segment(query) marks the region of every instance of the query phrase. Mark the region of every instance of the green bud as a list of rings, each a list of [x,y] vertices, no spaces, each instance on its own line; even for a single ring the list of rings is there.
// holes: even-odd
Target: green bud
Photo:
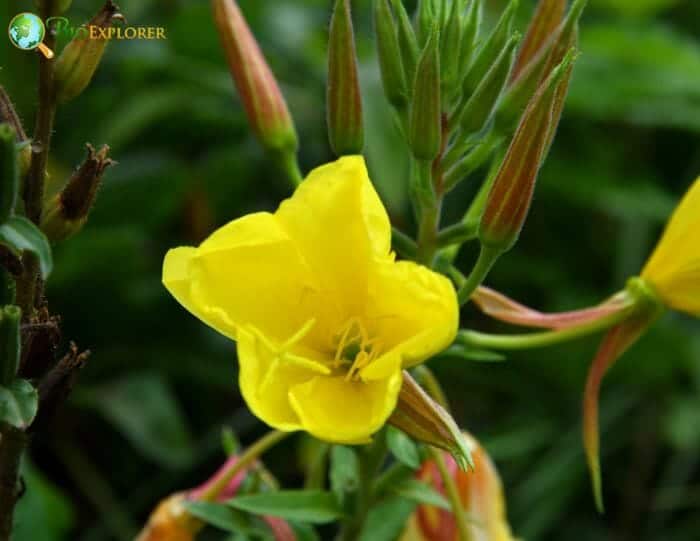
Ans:
[[[519,0],[511,0],[490,35],[480,49],[472,63],[463,82],[463,91],[464,95],[469,96],[477,87],[484,77],[496,58],[502,50],[511,33],[512,26],[517,10],[519,4]]]
[[[528,64],[534,59],[542,48],[551,38],[558,28],[563,19],[566,8],[566,0],[540,0],[535,12],[530,22],[525,38],[518,54],[517,60],[510,80],[515,81]]]
[[[116,162],[108,158],[109,147],[105,145],[97,153],[91,145],[87,145],[88,153],[87,157],[75,173],[71,176],[63,190],[50,200],[42,217],[41,228],[51,242],[58,242],[73,235],[82,229],[94,204],[105,170]]]
[[[414,79],[416,66],[420,50],[414,30],[409,17],[402,0],[392,0],[392,5],[397,21],[398,42],[403,64],[408,91],[412,91],[411,84]]]
[[[21,342],[20,337],[21,309],[16,306],[6,306],[0,310],[0,386],[8,386],[15,378],[19,367]]]
[[[408,103],[408,94],[406,77],[402,63],[396,25],[387,0],[374,0],[374,22],[380,66],[384,90],[386,96],[390,104],[398,110],[404,110]]]
[[[440,75],[439,40],[439,32],[436,25],[434,30],[423,51],[419,60],[416,73],[411,109],[409,129],[409,144],[414,155],[418,160],[431,161],[435,159],[440,151],[442,143],[442,121]]]
[[[460,59],[459,54],[454,53],[461,50],[462,28],[462,18],[463,0],[453,0],[445,25],[443,33],[441,35],[441,43],[440,47],[441,55],[441,61],[442,83],[445,96],[451,96],[459,82],[460,74]]]
[[[91,81],[100,63],[109,40],[98,31],[102,29],[112,28],[114,21],[124,19],[118,8],[112,1],[108,0],[100,11],[85,25],[77,32],[75,36],[64,48],[55,63],[55,83],[56,99],[58,103],[64,103],[73,99],[82,93]]]
[[[329,45],[329,69],[327,91],[327,119],[329,139],[332,148],[337,156],[361,154],[364,144],[362,102],[352,21],[349,0],[336,0],[330,26]]]
[[[550,56],[543,75],[543,79],[547,77],[555,67],[560,64],[570,49],[575,45],[578,35],[578,22],[587,4],[588,0],[575,0],[572,5],[570,10],[561,26],[560,30],[555,38]]]
[[[520,40],[520,34],[514,34],[508,41],[495,62],[477,88],[466,103],[461,113],[460,123],[464,134],[472,134],[480,131],[490,119],[499,100],[509,76],[513,64],[516,47]]]
[[[471,0],[468,11],[462,19],[462,37],[459,55],[460,61],[460,74],[466,73],[472,61],[481,25],[482,15],[482,0]]]
[[[417,15],[417,29],[419,42],[421,46],[424,46],[431,34],[433,26],[438,21],[434,5],[433,0],[419,0]]]
[[[0,224],[5,223],[9,217],[13,214],[16,202],[19,185],[18,162],[16,136],[16,132],[10,125],[5,123],[0,125]]]
[[[479,227],[479,237],[483,246],[502,253],[512,248],[518,238],[527,217],[534,192],[535,184],[552,128],[552,113],[558,87],[565,77],[574,58],[573,49],[540,87],[528,106],[497,174],[489,194]]]

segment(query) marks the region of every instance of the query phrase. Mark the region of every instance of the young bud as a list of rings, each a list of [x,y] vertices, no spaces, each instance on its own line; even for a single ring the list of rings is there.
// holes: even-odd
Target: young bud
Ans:
[[[235,0],[213,0],[212,4],[215,22],[218,29],[230,70],[244,107],[251,127],[262,145],[269,150],[286,154],[295,153],[298,146],[298,140],[293,121],[279,87],[270,69]]]
[[[396,25],[387,0],[374,0],[374,7],[373,11],[375,32],[377,41],[377,47],[384,92],[390,104],[400,111],[404,110],[408,103],[408,94],[406,77],[402,63]]]
[[[55,64],[55,85],[56,99],[58,103],[64,103],[73,99],[82,93],[91,81],[101,61],[108,42],[104,30],[111,28],[115,20],[123,21],[124,17],[112,0],[107,0],[102,9],[84,26],[78,31],[73,39],[68,43],[59,56]]]
[[[488,197],[483,215],[480,222],[479,235],[482,245],[503,252],[507,251],[515,244],[526,219],[534,192],[535,184],[552,125],[552,111],[557,89],[573,60],[573,50],[541,86],[529,104],[502,163]]]
[[[482,13],[482,0],[471,0],[468,10],[462,21],[462,36],[459,55],[460,61],[460,74],[466,73],[473,59],[478,36],[481,27]]]
[[[520,34],[515,34],[509,39],[504,48],[475,91],[468,100],[459,114],[462,129],[466,135],[478,132],[482,129],[491,117],[503,91],[513,63],[516,47],[520,39]]]
[[[535,12],[531,20],[524,40],[512,72],[511,81],[515,81],[519,76],[527,65],[535,58],[541,49],[556,31],[563,19],[566,8],[566,0],[540,0]]]
[[[14,212],[19,186],[18,161],[16,137],[16,131],[8,124],[4,123],[0,125],[0,225],[6,222]]]
[[[205,526],[202,522],[188,513],[184,505],[186,498],[185,493],[176,493],[161,501],[149,518],[148,522],[135,541],[194,541],[196,534]]]
[[[431,161],[435,159],[440,151],[442,143],[442,120],[439,45],[439,32],[436,26],[422,53],[417,66],[411,109],[409,129],[409,144],[414,155],[418,160]]]
[[[21,311],[19,307],[15,306],[6,306],[0,309],[0,386],[5,386],[11,383],[15,379],[19,365],[20,355],[20,331]]]
[[[499,54],[503,49],[511,33],[512,24],[516,14],[519,3],[519,0],[511,0],[488,38],[482,46],[472,63],[463,82],[463,95],[468,96],[474,92]]]
[[[417,29],[419,42],[421,46],[424,46],[433,31],[433,25],[439,22],[434,5],[433,0],[419,0],[417,11]]]
[[[461,431],[449,413],[432,399],[416,382],[407,371],[403,371],[403,384],[400,391],[397,407],[390,418],[389,423],[417,440],[448,451],[463,470],[473,466],[469,448]]]
[[[454,51],[460,51],[462,36],[462,16],[463,0],[453,0],[451,8],[446,23],[444,31],[441,35],[441,43],[440,47],[441,55],[441,78],[445,96],[452,96],[453,93],[460,79],[460,57]]]
[[[398,43],[403,63],[406,85],[408,92],[412,91],[411,84],[414,79],[417,61],[420,53],[418,41],[409,17],[402,0],[392,0],[392,5],[397,21],[397,25]]]
[[[337,156],[361,154],[364,144],[362,102],[349,0],[336,0],[331,22],[329,41],[329,69],[327,89],[327,117],[329,140],[332,148]]]
[[[90,211],[94,203],[105,170],[116,162],[107,157],[110,148],[105,145],[97,153],[91,145],[87,145],[88,153],[87,158],[69,180],[64,188],[50,201],[42,218],[41,227],[51,242],[58,242],[67,238],[80,231],[87,220]]]

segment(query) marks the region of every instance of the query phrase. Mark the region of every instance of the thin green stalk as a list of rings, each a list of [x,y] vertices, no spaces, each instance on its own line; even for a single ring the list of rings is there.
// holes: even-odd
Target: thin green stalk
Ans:
[[[201,499],[205,501],[215,501],[219,494],[224,491],[232,479],[240,472],[252,465],[262,454],[293,433],[276,430],[270,432],[258,440],[241,455],[239,460],[232,465],[229,470],[222,474],[216,482],[203,493]]]
[[[463,507],[456,484],[447,467],[442,451],[435,448],[431,447],[431,453],[440,473],[452,510],[458,531],[459,541],[472,541],[471,533],[468,524],[468,519]]]
[[[438,232],[437,239],[437,244],[440,249],[456,244],[461,244],[476,239],[478,235],[478,228],[472,224],[462,223],[460,222],[447,227]]]
[[[470,274],[466,279],[459,289],[458,294],[458,298],[460,305],[465,304],[474,292],[483,282],[498,258],[502,253],[500,249],[487,246],[482,244],[478,259]]]
[[[303,182],[303,176],[299,166],[296,153],[288,151],[278,152],[277,157],[277,162],[281,170],[286,176],[293,189],[295,189]]]
[[[618,324],[627,319],[634,307],[630,307],[611,314],[596,321],[567,329],[532,333],[504,335],[496,335],[467,330],[459,332],[457,340],[459,343],[471,346],[501,350],[515,350],[530,349],[550,346],[580,338],[605,330]]]
[[[393,246],[399,255],[408,259],[416,259],[418,248],[416,242],[410,237],[395,227],[392,227],[392,242]]]

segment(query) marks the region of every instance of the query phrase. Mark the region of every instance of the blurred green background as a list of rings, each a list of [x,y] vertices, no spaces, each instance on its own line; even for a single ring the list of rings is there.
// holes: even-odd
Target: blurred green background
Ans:
[[[55,270],[47,287],[51,309],[62,316],[65,337],[94,352],[74,394],[46,431],[36,436],[25,469],[26,491],[17,516],[17,541],[101,541],[130,539],[160,497],[200,483],[222,462],[221,428],[229,425],[245,444],[265,431],[250,414],[237,393],[234,345],[195,320],[166,293],[159,280],[164,251],[176,245],[197,243],[216,227],[249,211],[273,209],[289,190],[251,136],[228,74],[206,0],[121,0],[119,4],[131,24],[165,26],[167,42],[113,42],[90,90],[58,112],[51,169],[53,180],[60,183],[83,158],[85,142],[110,144],[119,166],[109,171],[87,228],[78,236],[57,246]],[[500,262],[487,283],[544,310],[568,309],[595,303],[622,286],[626,278],[638,272],[678,198],[700,171],[700,3],[695,0],[592,0],[582,22],[580,57],[559,134],[543,172],[531,216],[517,247]],[[527,540],[695,540],[700,532],[700,325],[676,314],[668,314],[613,369],[602,392],[603,468],[608,511],[602,518],[594,511],[580,440],[580,401],[584,378],[598,339],[512,356],[508,363],[482,364],[447,359],[430,363],[445,385],[459,422],[481,439],[501,468],[514,533]],[[305,171],[331,159],[324,125],[325,57],[330,0],[240,0],[240,4],[282,84],[300,133],[302,166]],[[405,149],[393,126],[381,89],[372,38],[369,0],[357,0],[354,4],[368,131],[367,155],[371,172],[395,223],[410,230]],[[28,128],[33,125],[37,57],[0,43],[0,83],[10,91]],[[267,464],[289,487],[300,484],[297,436],[268,455]],[[76,0],[68,16],[77,26],[101,6],[98,0]],[[451,197],[445,219],[456,219],[475,187],[467,185]],[[0,27],[16,13],[34,8],[29,0],[5,0],[0,8]],[[466,308],[463,322],[478,329],[504,330]],[[521,1],[520,26],[524,28],[535,1]],[[500,11],[505,0],[487,0],[487,21]],[[473,254],[465,250],[460,264],[467,269]]]

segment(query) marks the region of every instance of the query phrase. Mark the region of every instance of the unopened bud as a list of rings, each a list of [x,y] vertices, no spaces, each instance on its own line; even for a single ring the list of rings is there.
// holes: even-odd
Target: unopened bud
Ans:
[[[18,161],[16,137],[16,131],[8,124],[4,123],[0,125],[0,225],[6,222],[14,212],[19,186]]]
[[[266,149],[286,153],[294,153],[299,145],[294,124],[283,95],[269,66],[235,0],[213,0],[212,4],[215,22],[219,32],[230,70],[244,107],[251,127],[261,143]]]
[[[19,307],[10,305],[0,309],[0,386],[8,385],[15,379],[19,365],[20,355],[20,333],[21,311]]]
[[[485,209],[480,223],[479,234],[482,245],[503,252],[508,250],[516,243],[527,216],[534,192],[537,177],[552,126],[552,112],[557,90],[575,56],[572,50],[562,64],[555,69],[547,80],[542,85],[529,104],[525,112],[495,179],[487,200]]]
[[[87,145],[88,155],[86,159],[69,180],[64,188],[49,202],[41,223],[41,227],[51,242],[57,242],[66,239],[81,230],[86,221],[94,203],[105,170],[116,162],[108,158],[109,147],[105,145],[97,153],[91,145]]]
[[[408,86],[413,82],[406,79],[399,44],[396,24],[387,0],[374,0],[374,6],[373,11],[375,32],[377,43],[377,48],[384,91],[389,103],[399,111],[404,110],[408,103]]]
[[[480,49],[470,66],[462,85],[463,89],[463,94],[467,96],[474,92],[502,50],[511,35],[511,30],[517,10],[519,4],[519,0],[511,0],[490,35]]]
[[[389,423],[418,441],[429,444],[447,451],[451,454],[463,470],[473,466],[469,448],[461,431],[450,414],[427,394],[405,370],[403,376],[403,382],[400,392],[397,406],[389,420]]]
[[[462,74],[466,73],[474,57],[477,40],[480,31],[482,18],[482,0],[471,0],[468,10],[462,20],[462,36],[459,53],[460,63],[460,68],[459,72]]]
[[[433,26],[439,22],[438,14],[435,11],[434,0],[419,0],[417,11],[417,28],[419,43],[423,47],[431,35],[433,30]]]
[[[123,21],[124,17],[119,11],[118,7],[112,0],[108,0],[100,11],[85,25],[79,29],[75,36],[64,48],[55,63],[55,83],[56,99],[58,103],[64,103],[73,99],[82,93],[91,81],[101,61],[108,42],[107,37],[103,31],[112,27],[114,21]]]
[[[540,0],[528,27],[527,32],[512,72],[511,79],[513,82],[517,79],[527,65],[536,57],[538,53],[556,31],[563,19],[566,8],[566,0]]]
[[[361,154],[364,144],[362,101],[358,72],[354,35],[349,0],[336,0],[331,22],[329,41],[329,68],[327,90],[327,119],[329,139],[332,148],[337,156]]]
[[[419,160],[426,161],[431,161],[435,159],[440,151],[442,143],[442,119],[439,44],[439,32],[436,26],[424,49],[419,60],[416,73],[411,110],[409,129],[409,143],[414,156]]]
[[[146,526],[137,537],[135,541],[193,541],[197,533],[203,528],[204,524],[198,519],[192,516],[186,509],[184,505],[186,498],[185,493],[177,493],[167,498],[160,503],[150,517]]]
[[[398,43],[403,64],[407,91],[412,91],[412,82],[414,81],[416,66],[420,50],[413,26],[402,0],[392,0],[392,5],[395,16],[397,20],[397,27]]]
[[[489,120],[501,96],[512,66],[516,47],[520,40],[520,36],[516,34],[509,39],[504,48],[475,91],[466,103],[461,114],[461,126],[465,134],[471,134],[480,131]]]
[[[456,51],[460,51],[462,36],[462,16],[463,0],[453,0],[443,33],[441,35],[441,46],[440,44],[441,59],[442,86],[444,90],[444,95],[449,97],[453,95],[455,89],[460,81],[460,58]]]
[[[454,482],[464,514],[468,517],[466,527],[469,533],[468,539],[488,541],[514,541],[507,519],[503,486],[497,469],[485,450],[470,434],[464,434],[474,458],[474,471],[470,472],[460,471],[454,461],[448,456],[444,457],[447,472]],[[420,504],[409,520],[405,531],[400,541],[450,541],[458,538],[456,520],[459,520],[452,511],[444,510],[428,504]],[[418,479],[446,497],[448,493],[440,469],[435,460],[426,460],[417,473]]]

